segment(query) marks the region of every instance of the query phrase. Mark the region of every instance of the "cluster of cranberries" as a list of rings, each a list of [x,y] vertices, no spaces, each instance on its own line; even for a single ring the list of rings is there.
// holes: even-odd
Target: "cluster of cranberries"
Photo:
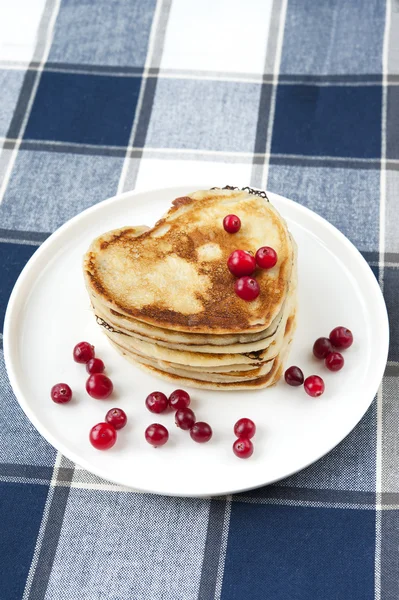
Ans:
[[[340,326],[333,329],[330,334],[329,338],[321,337],[316,340],[313,346],[313,354],[318,359],[324,359],[325,365],[329,370],[335,372],[340,370],[344,365],[344,359],[341,353],[335,349],[347,349],[353,344],[353,335],[351,331],[344,327]],[[285,372],[285,381],[292,386],[299,386],[303,384],[307,394],[313,397],[318,397],[322,395],[325,389],[325,385],[323,379],[317,375],[311,375],[305,379],[302,370],[296,366],[291,366]]]
[[[269,269],[275,266],[278,259],[277,254],[273,248],[265,246],[258,249],[255,256],[247,251],[238,249],[232,252],[228,259],[227,264],[229,271],[238,278],[235,283],[234,288],[237,295],[241,298],[247,301],[253,301],[259,296],[260,290],[259,284],[252,276],[257,266],[262,269]],[[241,221],[236,215],[230,214],[225,217],[223,221],[223,225],[226,232],[231,233],[237,233],[241,226]]]
[[[233,451],[236,456],[240,458],[246,459],[252,456],[254,448],[251,440],[256,432],[256,428],[255,424],[251,419],[247,418],[240,418],[234,426],[234,433],[237,438],[233,444]]]
[[[101,422],[95,425],[91,430],[89,436],[90,442],[96,449],[103,450],[109,449],[115,444],[117,437],[117,431],[123,428],[127,422],[127,417],[125,412],[119,408],[112,408],[107,413],[105,417],[105,422]]]
[[[113,386],[112,382],[103,372],[105,368],[103,361],[100,359],[95,357],[95,351],[93,346],[87,342],[79,342],[74,348],[73,353],[73,357],[76,363],[86,364],[86,369],[89,374],[89,376],[86,382],[86,392],[92,397],[96,399],[105,399],[109,397],[113,390]]]
[[[95,351],[93,346],[87,342],[80,342],[73,348],[73,357],[76,363],[85,364],[89,376],[86,382],[86,390],[89,395],[96,399],[105,399],[109,397],[113,390],[113,385],[111,380],[103,373],[105,366],[102,360],[95,357]],[[117,435],[116,431],[124,427],[127,421],[127,417],[124,411],[119,408],[112,408],[107,413],[105,417],[105,422],[99,423],[92,428],[89,435],[90,441],[94,447],[100,450],[105,450],[110,448],[115,444]],[[58,383],[51,388],[51,398],[56,403],[63,404],[69,402],[72,397],[72,391],[69,385],[65,383]]]
[[[149,411],[153,413],[158,414],[165,412],[168,408],[175,411],[175,420],[176,426],[184,430],[189,430],[191,438],[198,443],[204,443],[209,441],[212,436],[212,430],[208,423],[202,422],[197,422],[194,412],[189,407],[191,400],[190,395],[185,391],[181,389],[176,389],[168,398],[164,393],[156,391],[149,394],[145,401],[146,406]],[[169,433],[165,426],[159,423],[155,423],[146,428],[145,434],[145,438],[148,443],[155,447],[163,446],[169,440]]]
[[[170,409],[175,410],[175,423],[177,427],[190,432],[190,436],[195,442],[202,443],[208,442],[211,438],[213,433],[209,424],[201,421],[197,421],[193,410],[189,408],[191,400],[190,395],[185,391],[181,389],[176,389],[168,398],[164,393],[157,391],[150,393],[145,400],[145,405],[149,411],[156,414],[160,414]],[[249,458],[253,453],[253,445],[250,439],[255,435],[256,427],[253,421],[247,418],[242,418],[234,425],[234,432],[237,438],[233,445],[233,451],[236,456],[240,458]],[[167,429],[164,425],[157,423],[153,423],[146,428],[145,433],[145,438],[148,443],[154,447],[158,447],[166,444],[169,438],[169,433]]]

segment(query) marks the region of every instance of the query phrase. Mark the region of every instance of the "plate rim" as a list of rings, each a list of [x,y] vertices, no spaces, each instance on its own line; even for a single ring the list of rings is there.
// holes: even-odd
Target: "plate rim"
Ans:
[[[207,181],[195,184],[177,184],[164,187],[141,187],[112,196],[85,209],[61,225],[40,245],[25,265],[18,277],[11,292],[5,313],[3,343],[5,364],[8,377],[17,400],[24,413],[40,434],[57,450],[76,464],[102,479],[135,491],[178,497],[213,497],[239,493],[273,484],[305,469],[319,460],[330,452],[347,437],[360,421],[370,406],[380,386],[388,358],[390,333],[388,313],[384,297],[379,284],[367,261],[356,247],[343,233],[327,220],[309,208],[279,194],[266,190],[267,196],[287,203],[304,215],[323,224],[338,241],[354,253],[367,272],[374,289],[374,295],[378,303],[378,321],[381,327],[380,334],[385,351],[379,355],[379,361],[373,375],[373,392],[369,403],[356,422],[345,429],[344,435],[327,450],[318,455],[305,465],[270,481],[227,491],[203,494],[186,492],[182,494],[177,492],[136,487],[131,487],[116,476],[109,477],[80,457],[66,447],[41,422],[29,405],[21,388],[13,364],[13,355],[17,349],[17,341],[12,339],[12,330],[19,297],[19,291],[29,273],[50,245],[68,229],[87,215],[115,202],[148,193],[165,192],[165,197],[170,198],[167,194],[177,189],[208,189],[212,187]],[[253,190],[265,191],[252,185]]]

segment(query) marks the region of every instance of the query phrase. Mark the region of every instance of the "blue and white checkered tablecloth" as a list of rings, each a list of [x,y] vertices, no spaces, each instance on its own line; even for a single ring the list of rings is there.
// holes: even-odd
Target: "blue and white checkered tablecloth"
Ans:
[[[399,596],[399,20],[399,0],[98,0],[0,0],[0,324],[13,284],[27,260],[50,233],[81,210],[126,189],[207,180],[267,188],[302,203],[328,219],[354,242],[371,266],[382,287],[390,313],[391,345],[384,381],[373,404],[353,432],[327,456],[304,471],[275,485],[233,497],[195,500],[138,494],[100,480],[63,458],[38,433],[23,414],[9,386],[1,351],[0,387],[0,600],[398,600]]]

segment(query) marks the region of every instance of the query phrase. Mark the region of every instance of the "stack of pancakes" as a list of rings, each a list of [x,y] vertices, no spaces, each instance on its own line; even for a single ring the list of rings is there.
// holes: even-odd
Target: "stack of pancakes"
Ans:
[[[274,385],[282,375],[285,361],[295,328],[297,301],[296,245],[283,219],[267,199],[252,192],[227,189],[216,189],[196,192],[173,201],[171,209],[153,228],[131,226],[109,232],[94,240],[84,258],[85,280],[95,315],[112,345],[125,357],[148,371],[182,385],[212,389],[254,389]],[[227,259],[233,250],[240,249],[255,253],[261,246],[272,246],[278,254],[277,266],[267,270],[257,269],[254,274],[260,286],[260,294],[256,300],[247,302],[236,295],[234,289],[235,278],[227,269]],[[223,229],[223,218],[231,213],[240,217],[242,225],[238,233],[230,234]]]

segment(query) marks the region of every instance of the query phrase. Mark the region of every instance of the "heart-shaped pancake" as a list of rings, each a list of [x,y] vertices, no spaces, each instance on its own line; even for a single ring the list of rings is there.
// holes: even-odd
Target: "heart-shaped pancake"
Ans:
[[[95,239],[85,257],[84,270],[88,289],[103,306],[131,319],[163,329],[191,333],[220,335],[253,333],[265,330],[279,314],[286,298],[292,273],[293,251],[291,239],[285,222],[273,206],[266,199],[242,191],[220,190],[209,190],[196,192],[174,201],[172,207],[152,229],[132,226],[109,232]],[[240,249],[255,253],[261,246],[272,246],[278,254],[278,263],[270,270],[257,269],[255,275],[260,287],[259,297],[255,301],[247,302],[238,297],[234,291],[235,278],[227,268],[227,259],[234,250]],[[241,219],[242,226],[236,234],[228,234],[223,227],[223,218],[232,212]]]

